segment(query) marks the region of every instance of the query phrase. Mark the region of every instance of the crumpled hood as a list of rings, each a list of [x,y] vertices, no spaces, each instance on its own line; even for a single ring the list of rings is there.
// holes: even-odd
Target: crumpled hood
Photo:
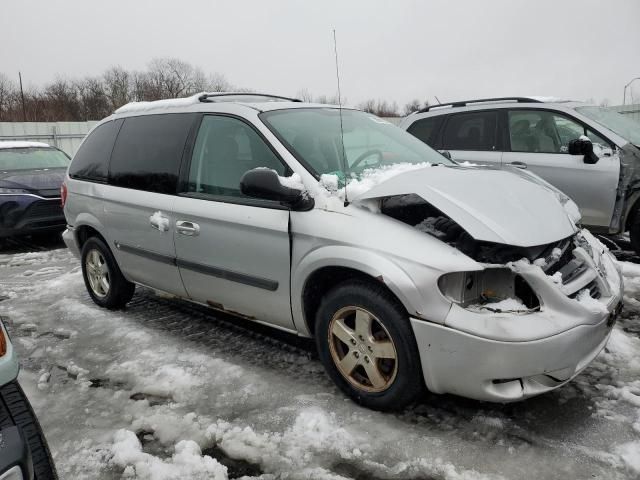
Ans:
[[[64,179],[66,168],[54,168],[56,169],[38,170],[27,170],[4,172],[0,172],[0,188],[8,188],[23,189],[31,191],[50,190],[59,189]]]
[[[531,181],[503,170],[450,167],[439,165],[399,174],[373,187],[352,200],[380,199],[386,197],[407,194],[416,194],[448,216],[462,227],[476,240],[525,247],[549,244],[568,237],[578,230],[553,192]]]

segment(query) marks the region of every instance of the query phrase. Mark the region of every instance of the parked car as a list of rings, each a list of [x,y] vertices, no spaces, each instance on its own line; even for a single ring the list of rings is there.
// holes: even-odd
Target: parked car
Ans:
[[[30,142],[1,141],[0,146],[0,239],[7,237],[64,230],[66,224],[60,200],[60,190],[70,158],[63,152],[44,143]]]
[[[430,106],[405,118],[400,126],[435,149],[448,151],[455,161],[486,164],[506,168],[528,169],[558,188],[574,200],[581,210],[584,225],[596,233],[614,235],[629,231],[633,248],[640,253],[640,124],[610,109],[577,102],[538,98],[515,97],[466,101]]]
[[[554,190],[530,178],[500,170],[462,167],[390,123],[364,112],[257,95],[204,94],[193,98],[127,105],[97,125],[75,154],[65,180],[64,211],[69,225],[62,238],[81,261],[86,288],[95,303],[105,308],[122,308],[132,297],[136,283],[316,340],[321,361],[336,384],[359,403],[377,409],[397,409],[418,398],[425,386],[434,393],[452,393],[482,400],[505,402],[520,400],[561,386],[580,373],[604,347],[621,304],[621,276],[610,254],[588,231],[579,229]],[[345,198],[343,181],[350,178]]]
[[[0,480],[43,480],[56,479],[57,475],[47,442],[38,421],[28,400],[17,381],[19,367],[15,352],[3,323],[0,320]]]

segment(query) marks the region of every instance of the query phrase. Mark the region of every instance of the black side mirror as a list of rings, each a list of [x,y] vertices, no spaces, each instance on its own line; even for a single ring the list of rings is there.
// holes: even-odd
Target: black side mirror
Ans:
[[[569,154],[574,155],[584,155],[584,164],[594,164],[598,162],[599,158],[593,151],[593,145],[590,140],[582,139],[575,139],[570,141],[568,146]]]
[[[451,153],[447,150],[444,150],[440,152],[443,156],[449,160],[453,160],[452,159]]]
[[[243,175],[240,182],[240,190],[245,195],[261,199],[277,201],[297,209],[309,201],[302,191],[298,189],[288,187],[281,184],[277,173],[273,170],[265,168],[258,168],[247,171]],[[311,199],[311,206],[313,205]]]

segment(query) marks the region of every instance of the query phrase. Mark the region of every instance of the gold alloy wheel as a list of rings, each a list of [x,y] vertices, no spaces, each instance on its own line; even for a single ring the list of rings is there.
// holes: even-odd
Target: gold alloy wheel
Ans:
[[[106,297],[108,295],[110,286],[110,279],[109,270],[103,255],[98,250],[92,249],[87,254],[85,263],[86,271],[90,286],[93,292],[97,297],[102,298]]]
[[[330,322],[328,332],[329,348],[334,363],[344,378],[357,388],[372,393],[385,391],[395,380],[398,368],[397,353],[391,336],[380,320],[371,313],[361,307],[349,306],[341,309],[336,312]]]

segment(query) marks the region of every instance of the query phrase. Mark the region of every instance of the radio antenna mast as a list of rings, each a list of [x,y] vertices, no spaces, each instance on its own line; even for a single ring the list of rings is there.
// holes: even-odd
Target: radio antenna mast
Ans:
[[[340,119],[340,130],[342,153],[344,175],[345,177],[344,194],[344,207],[348,206],[349,204],[347,193],[347,185],[349,177],[348,172],[348,165],[344,143],[344,136],[342,112],[342,105],[340,85],[339,69],[337,47],[336,32],[333,28],[334,49],[336,69],[336,73],[338,92],[339,115]]]

